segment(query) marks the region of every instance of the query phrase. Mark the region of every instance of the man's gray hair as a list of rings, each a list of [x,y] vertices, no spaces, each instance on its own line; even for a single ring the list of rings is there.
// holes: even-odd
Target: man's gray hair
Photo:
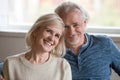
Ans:
[[[89,17],[88,13],[84,10],[86,9],[84,9],[80,6],[75,3],[71,2],[64,2],[58,6],[55,10],[55,14],[56,13],[60,16],[63,14],[68,13],[77,9],[78,10],[80,11],[81,18],[87,21],[88,21]]]

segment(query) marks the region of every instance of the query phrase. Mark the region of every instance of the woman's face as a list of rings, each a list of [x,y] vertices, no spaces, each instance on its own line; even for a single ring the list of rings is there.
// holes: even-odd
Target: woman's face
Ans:
[[[63,28],[61,26],[51,25],[49,26],[45,26],[47,27],[39,28],[41,29],[37,31],[39,31],[38,34],[37,40],[37,44],[36,44],[39,50],[45,52],[49,52],[56,47],[59,42],[60,39],[63,32]]]

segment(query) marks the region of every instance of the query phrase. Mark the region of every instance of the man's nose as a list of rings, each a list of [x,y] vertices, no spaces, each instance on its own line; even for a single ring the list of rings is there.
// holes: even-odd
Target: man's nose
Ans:
[[[74,27],[70,26],[72,27],[69,27],[67,31],[69,34],[73,34],[75,30]]]

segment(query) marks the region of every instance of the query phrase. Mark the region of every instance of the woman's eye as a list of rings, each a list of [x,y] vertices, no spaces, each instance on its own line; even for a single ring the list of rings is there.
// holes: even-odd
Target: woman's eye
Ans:
[[[54,36],[57,37],[59,39],[61,37],[59,36],[61,35],[57,34]]]
[[[51,33],[52,31],[48,29],[45,31]]]

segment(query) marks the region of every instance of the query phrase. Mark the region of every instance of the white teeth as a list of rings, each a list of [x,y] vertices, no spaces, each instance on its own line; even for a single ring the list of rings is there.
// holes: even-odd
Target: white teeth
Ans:
[[[45,41],[47,44],[51,46],[52,44],[53,43],[48,43],[50,42]]]
[[[73,34],[68,37],[73,37],[75,35]]]
[[[47,42],[48,45],[52,45],[51,44]]]

